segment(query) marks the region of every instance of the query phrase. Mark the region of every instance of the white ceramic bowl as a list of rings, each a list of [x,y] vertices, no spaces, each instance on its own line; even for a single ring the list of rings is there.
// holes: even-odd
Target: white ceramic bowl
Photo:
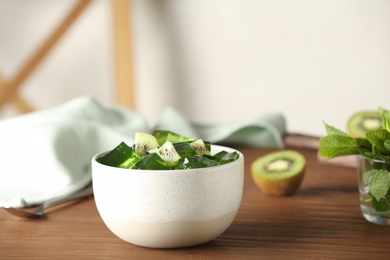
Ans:
[[[98,211],[107,227],[118,237],[130,243],[144,247],[159,248],[174,248],[191,246],[201,244],[211,240],[223,233],[230,225],[234,219],[239,208],[242,199],[244,175],[244,157],[239,151],[239,160],[223,165],[199,169],[181,170],[133,170],[117,168],[104,165],[97,162],[96,158],[101,157],[104,153],[93,156],[92,163],[93,185],[95,201]],[[212,145],[211,152],[216,153],[222,150],[231,152],[236,150],[227,147]]]

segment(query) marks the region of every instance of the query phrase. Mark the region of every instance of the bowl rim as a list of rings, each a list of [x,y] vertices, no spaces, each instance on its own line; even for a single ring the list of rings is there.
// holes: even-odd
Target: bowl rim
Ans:
[[[167,173],[188,172],[195,172],[204,171],[208,169],[214,169],[218,168],[229,167],[235,164],[243,163],[244,157],[243,153],[236,149],[226,146],[220,145],[216,145],[212,144],[211,147],[211,151],[213,151],[213,147],[218,148],[218,152],[221,151],[226,150],[230,152],[236,152],[239,154],[239,158],[236,160],[225,164],[214,166],[201,168],[187,169],[162,170],[150,170],[130,169],[122,168],[106,165],[101,163],[97,161],[97,157],[98,158],[112,150],[109,150],[101,152],[100,152],[96,154],[92,157],[92,164],[99,165],[99,167],[102,167],[110,169],[114,169],[118,171],[131,172],[135,171],[138,172],[156,172]]]

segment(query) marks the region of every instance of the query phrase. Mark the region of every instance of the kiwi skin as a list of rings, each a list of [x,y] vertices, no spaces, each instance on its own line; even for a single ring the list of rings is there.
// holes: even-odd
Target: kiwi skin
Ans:
[[[288,196],[294,194],[299,188],[304,178],[305,170],[304,168],[302,172],[298,174],[285,179],[281,179],[277,180],[273,179],[267,179],[256,177],[254,177],[254,180],[257,186],[261,189],[263,193],[276,196]]]
[[[266,155],[267,157],[277,154],[292,154],[291,158],[286,156],[286,159],[292,160],[296,163],[300,163],[293,160],[295,155],[299,157],[303,166],[296,173],[292,173],[288,176],[283,177],[279,178],[268,178],[263,174],[259,174],[257,167],[259,167],[257,160],[264,160],[265,156],[259,158],[252,163],[251,169],[252,173],[252,177],[255,183],[260,189],[264,194],[275,196],[289,196],[295,193],[300,187],[305,175],[306,165],[304,157],[300,153],[293,151],[288,150],[284,151],[276,152]]]

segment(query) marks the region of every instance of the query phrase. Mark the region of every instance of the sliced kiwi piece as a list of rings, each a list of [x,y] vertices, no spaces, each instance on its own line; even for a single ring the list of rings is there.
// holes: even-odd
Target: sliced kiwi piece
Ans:
[[[136,132],[135,135],[135,140],[134,149],[138,154],[143,155],[144,155],[149,151],[159,146],[159,144],[155,136],[152,135],[147,133],[141,132]]]
[[[157,154],[165,161],[167,165],[172,166],[174,166],[176,163],[181,157],[178,153],[175,148],[171,142],[167,141],[161,146],[157,149],[156,154]]]
[[[380,128],[382,123],[382,119],[381,114],[377,111],[362,111],[354,114],[350,117],[347,123],[347,128],[348,132],[351,136],[356,138],[360,137],[363,138],[368,131],[373,130]]]
[[[304,177],[305,168],[306,162],[304,156],[298,152],[290,150],[283,150],[274,152],[268,154],[255,160],[251,166],[252,176],[255,183],[265,194],[280,196],[285,196],[290,195],[297,191],[301,184]]]
[[[190,141],[190,146],[194,149],[199,156],[207,155],[211,155],[210,151],[206,146],[203,140],[202,139],[198,139],[198,140],[191,142]]]

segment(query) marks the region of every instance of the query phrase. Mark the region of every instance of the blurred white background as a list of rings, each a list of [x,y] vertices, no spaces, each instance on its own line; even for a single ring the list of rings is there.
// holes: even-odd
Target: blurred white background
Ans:
[[[165,107],[172,106],[193,122],[212,124],[237,121],[272,111],[280,111],[286,116],[288,131],[317,135],[324,135],[322,120],[344,129],[349,116],[359,110],[376,110],[378,106],[390,107],[389,101],[390,93],[390,1],[383,0],[187,0],[134,0],[132,14],[133,23],[135,82],[137,112],[143,114],[152,126],[156,123]],[[113,44],[111,8],[110,0],[95,0],[91,4],[23,85],[20,92],[37,110],[55,106],[79,96],[90,95],[107,105],[115,104],[115,84],[113,74]],[[5,78],[11,78],[21,65],[51,32],[75,4],[74,0],[0,0],[0,73]],[[1,108],[0,117],[14,116],[19,113],[11,106]]]

